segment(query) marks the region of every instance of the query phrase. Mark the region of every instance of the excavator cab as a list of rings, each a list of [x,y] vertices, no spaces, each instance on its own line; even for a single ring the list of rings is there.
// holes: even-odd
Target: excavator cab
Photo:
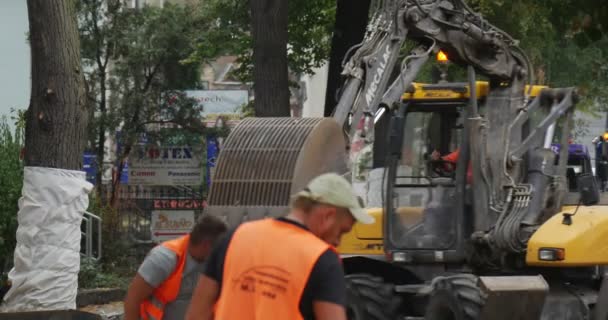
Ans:
[[[464,124],[464,113],[467,103],[465,84],[416,84],[403,96],[402,103],[408,104],[408,110],[404,121],[400,153],[397,172],[393,185],[395,214],[390,216],[387,230],[388,240],[395,248],[410,248],[418,250],[449,250],[455,248],[457,240],[456,219],[457,214],[453,206],[456,196],[456,173],[461,168],[456,164],[463,136]],[[375,159],[375,170],[383,172],[385,163],[380,156]],[[379,122],[377,130],[383,132],[386,122]],[[380,149],[386,147],[377,142],[373,147]],[[387,150],[376,150],[375,154],[379,155]],[[369,191],[376,192],[380,189],[373,186]],[[382,197],[374,196],[377,200]]]
[[[343,253],[362,254],[352,243],[372,242],[383,238],[386,252],[397,252],[395,259],[419,263],[456,262],[462,259],[465,237],[461,236],[466,230],[465,226],[473,224],[468,213],[472,212],[472,178],[470,161],[459,152],[466,142],[465,127],[470,96],[469,83],[444,83],[434,84],[415,83],[403,94],[401,102],[406,110],[399,132],[389,133],[390,115],[379,118],[375,127],[377,139],[374,144],[374,159],[366,192],[367,203],[372,213],[383,216],[383,208],[390,207],[383,229],[385,238],[378,227],[376,237],[362,237],[355,231],[346,236],[340,249]],[[475,82],[480,114],[484,113],[489,83],[482,81]],[[400,154],[396,164],[387,163],[386,151]],[[530,92],[532,99],[539,94],[544,86],[533,86]],[[396,166],[395,177],[389,177],[386,167]],[[386,203],[384,194],[393,194],[391,203]],[[379,137],[390,137],[384,140]]]

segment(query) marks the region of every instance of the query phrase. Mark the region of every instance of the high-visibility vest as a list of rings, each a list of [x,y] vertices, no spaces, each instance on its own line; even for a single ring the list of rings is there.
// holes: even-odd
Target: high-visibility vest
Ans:
[[[185,266],[189,243],[190,235],[186,235],[169,241],[164,242],[160,245],[174,252],[177,256],[177,266],[167,279],[155,289],[151,297],[142,302],[140,306],[140,318],[144,320],[161,320],[163,317],[165,306],[176,299],[180,289],[183,271]]]
[[[225,256],[221,293],[215,307],[215,320],[288,320],[303,319],[299,307],[301,298],[312,270],[319,258],[330,246],[305,229],[289,223],[271,219],[264,219],[245,223],[238,227],[232,237]]]

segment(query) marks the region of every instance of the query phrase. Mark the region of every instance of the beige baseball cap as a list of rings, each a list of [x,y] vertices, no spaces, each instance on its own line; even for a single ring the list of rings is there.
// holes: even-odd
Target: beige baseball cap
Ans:
[[[359,222],[363,224],[371,224],[375,222],[375,218],[367,213],[362,198],[356,195],[350,183],[343,177],[334,173],[327,173],[318,176],[310,181],[306,188],[294,195],[296,197],[305,197],[318,202],[334,206],[348,209],[354,218]]]

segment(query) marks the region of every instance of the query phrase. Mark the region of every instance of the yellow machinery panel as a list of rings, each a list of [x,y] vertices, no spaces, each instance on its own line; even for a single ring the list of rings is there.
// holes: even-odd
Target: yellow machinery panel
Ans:
[[[442,89],[434,88],[428,84],[422,83],[411,83],[414,88],[414,92],[412,93],[407,92],[402,95],[402,100],[448,100],[469,99],[469,89],[465,92],[459,92],[449,89]],[[485,81],[476,81],[476,90],[477,96],[481,98],[486,97],[489,90],[489,83]],[[549,87],[545,86],[536,85],[532,87],[530,94],[533,98],[540,94],[541,90]],[[527,92],[531,88],[526,85],[525,92]]]
[[[339,253],[345,255],[384,255],[383,244],[383,208],[368,208],[367,210],[375,219],[375,223],[368,225],[356,223],[351,231],[343,236],[340,246],[338,248]],[[405,226],[412,226],[419,222],[422,218],[423,208],[413,207],[401,207],[396,210],[401,222]]]
[[[383,208],[369,208],[368,211],[375,219],[374,224],[366,225],[356,223],[351,231],[343,236],[339,247],[337,248],[340,254],[345,255],[384,255],[383,244]]]
[[[548,266],[553,267],[588,266],[608,264],[608,206],[592,206],[588,207],[580,206],[575,215],[571,217],[571,225],[563,224],[563,213],[574,213],[577,208],[573,206],[563,207],[563,212],[555,215],[546,221],[530,238],[526,255],[526,263],[531,266]],[[561,260],[553,261],[540,260],[540,249],[549,250],[561,250]]]

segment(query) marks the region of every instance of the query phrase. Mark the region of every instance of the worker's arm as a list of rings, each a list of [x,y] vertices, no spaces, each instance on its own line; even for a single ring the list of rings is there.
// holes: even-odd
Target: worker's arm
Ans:
[[[215,280],[205,275],[201,275],[198,282],[189,305],[186,316],[186,320],[213,320],[213,309],[219,293],[219,285]]]
[[[345,308],[346,300],[346,288],[343,268],[339,258],[336,253],[328,249],[325,253],[321,255],[314,267],[309,278],[306,290],[311,290],[309,294],[312,296],[312,305],[315,319],[320,320],[328,320],[332,319],[339,320],[347,320]]]
[[[317,301],[313,303],[313,308],[316,320],[347,320],[344,306],[337,304],[326,302],[321,301]]]
[[[444,161],[452,163],[456,163],[458,161],[459,155],[459,149],[458,149],[454,151],[445,156],[441,157]]]
[[[140,304],[147,298],[151,295],[155,288],[149,284],[138,274],[136,274],[129,287],[127,293],[126,298],[124,302],[125,320],[139,320],[140,318],[139,312],[140,308]]]
[[[234,231],[234,229],[223,236],[214,247],[207,260],[204,271],[199,278],[197,286],[194,291],[186,315],[186,320],[209,320],[213,319],[213,310],[219,295],[223,276],[224,262],[227,250]]]
[[[125,320],[137,320],[141,317],[139,315],[140,305],[145,299],[151,296],[155,289],[166,280],[176,267],[177,261],[177,255],[167,248],[160,246],[153,248],[144,260],[131,283],[126,296],[124,304],[125,316]]]

